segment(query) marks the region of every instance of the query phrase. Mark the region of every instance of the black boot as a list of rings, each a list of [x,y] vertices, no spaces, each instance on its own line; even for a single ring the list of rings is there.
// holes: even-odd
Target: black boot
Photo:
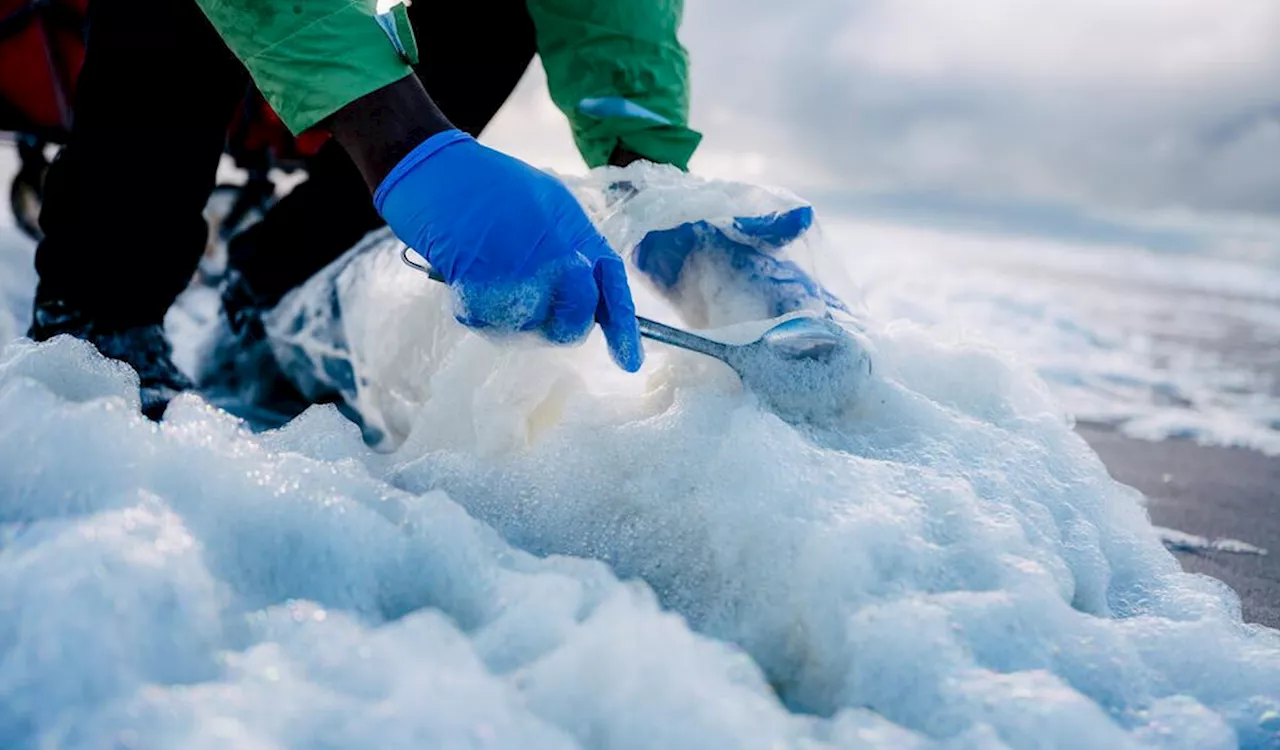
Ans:
[[[277,426],[305,410],[312,402],[298,391],[277,363],[265,330],[263,316],[276,301],[255,292],[238,270],[231,268],[227,272],[221,285],[222,317],[214,346],[200,376],[200,386],[225,408],[246,418],[257,427]]]
[[[161,418],[170,400],[182,392],[194,388],[190,380],[177,368],[172,359],[172,350],[161,324],[129,326],[115,326],[92,317],[60,300],[36,300],[33,312],[33,321],[27,335],[35,341],[44,341],[63,333],[92,343],[104,356],[127,363],[138,373],[140,384],[141,410],[148,418],[157,421]]]

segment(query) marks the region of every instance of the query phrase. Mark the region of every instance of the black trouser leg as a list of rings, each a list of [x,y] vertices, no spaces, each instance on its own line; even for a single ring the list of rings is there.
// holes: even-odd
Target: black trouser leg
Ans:
[[[534,29],[523,0],[472,0],[468,2],[414,3],[409,10],[420,52],[419,78],[448,119],[462,130],[478,136],[513,91],[536,52]],[[367,185],[339,145],[330,140],[308,165],[309,178],[286,196],[259,222],[230,241],[231,266],[239,270],[255,293],[272,303],[341,255],[369,231],[384,224],[373,207]]]
[[[94,0],[90,5],[86,58],[77,84],[71,137],[48,173],[40,222],[46,236],[37,249],[36,266],[40,278],[36,301],[60,299],[104,324],[127,326],[157,323],[193,275],[208,236],[202,212],[211,192],[231,113],[246,89],[248,76],[192,0]]]

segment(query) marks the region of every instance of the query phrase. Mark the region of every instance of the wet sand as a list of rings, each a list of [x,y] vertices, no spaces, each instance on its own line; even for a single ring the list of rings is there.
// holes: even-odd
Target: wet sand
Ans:
[[[1280,457],[1270,457],[1250,450],[1201,446],[1186,440],[1145,441],[1132,439],[1104,426],[1084,424],[1077,429],[1101,457],[1115,479],[1144,493],[1149,500],[1148,509],[1154,524],[1209,538],[1231,538],[1268,550],[1266,555],[1208,551],[1174,551],[1186,571],[1211,575],[1227,583],[1240,595],[1245,620],[1280,629]]]

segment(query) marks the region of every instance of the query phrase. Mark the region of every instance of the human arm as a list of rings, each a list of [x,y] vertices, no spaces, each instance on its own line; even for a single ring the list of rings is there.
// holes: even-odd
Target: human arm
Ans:
[[[526,0],[536,30],[538,51],[545,71],[552,100],[568,119],[577,147],[588,167],[627,163],[624,153],[685,169],[702,136],[688,126],[689,102],[689,58],[677,35],[682,18],[683,0]]]
[[[624,266],[559,179],[482,145],[452,126],[436,107],[408,65],[417,57],[408,25],[378,17],[372,0],[197,0],[215,28],[248,69],[261,92],[294,134],[323,122],[351,156],[374,194],[376,207],[396,235],[441,271],[455,292],[457,319],[474,328],[499,334],[530,330],[555,343],[577,343],[599,322],[615,362],[628,371],[637,370],[644,358]]]

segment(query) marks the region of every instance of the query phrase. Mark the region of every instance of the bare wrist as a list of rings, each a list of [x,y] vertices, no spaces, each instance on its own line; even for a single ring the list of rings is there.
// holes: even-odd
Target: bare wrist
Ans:
[[[371,192],[401,159],[427,138],[454,127],[433,102],[415,74],[410,75],[352,101],[332,115],[326,123],[336,139],[345,149],[363,176]]]

